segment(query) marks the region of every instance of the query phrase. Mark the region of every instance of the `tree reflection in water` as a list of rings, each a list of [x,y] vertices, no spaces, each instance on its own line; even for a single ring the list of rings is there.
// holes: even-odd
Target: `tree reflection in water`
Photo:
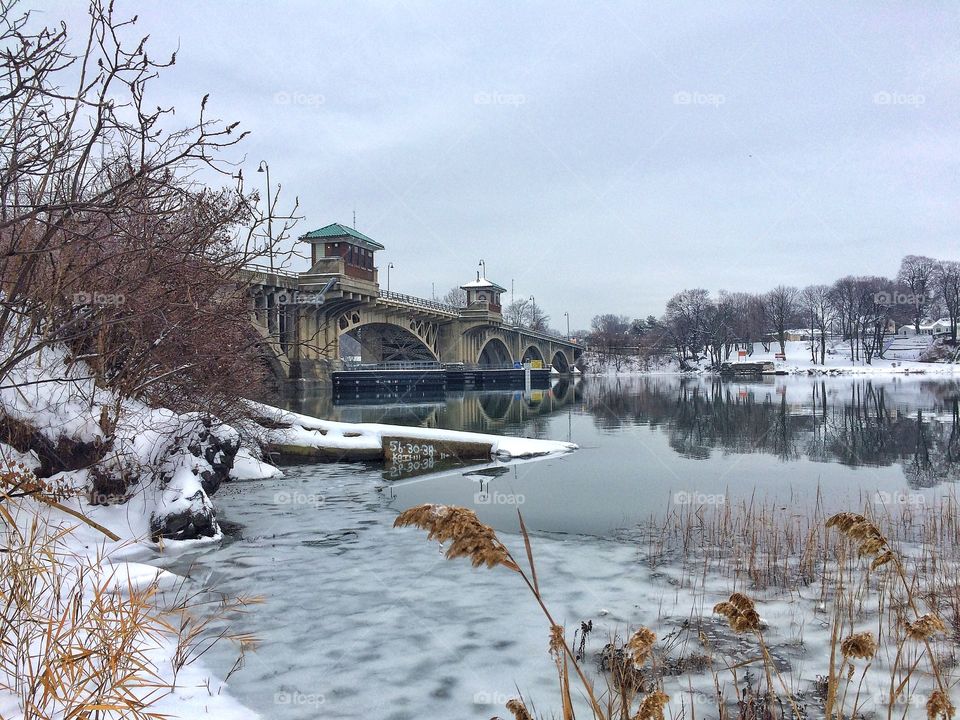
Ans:
[[[723,381],[718,378],[643,377],[626,379],[592,379],[584,393],[585,407],[601,430],[615,430],[631,424],[665,428],[672,448],[685,457],[706,459],[715,451],[738,453],[768,453],[786,461],[805,459],[820,462],[836,462],[851,466],[887,466],[900,462],[911,488],[923,488],[960,478],[960,384],[954,381],[831,378],[818,380],[803,378],[772,378],[766,382]]]

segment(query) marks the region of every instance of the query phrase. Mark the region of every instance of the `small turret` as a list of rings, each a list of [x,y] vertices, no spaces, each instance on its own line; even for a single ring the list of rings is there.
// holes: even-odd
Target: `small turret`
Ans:
[[[478,271],[477,279],[461,286],[467,293],[467,309],[485,309],[492,313],[502,314],[500,296],[506,289],[482,277]]]

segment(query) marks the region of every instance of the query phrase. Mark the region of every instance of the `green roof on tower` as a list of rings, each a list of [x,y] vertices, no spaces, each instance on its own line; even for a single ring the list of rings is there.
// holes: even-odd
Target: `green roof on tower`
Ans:
[[[341,238],[355,240],[359,244],[373,250],[383,250],[384,246],[356,230],[350,227],[340,223],[333,223],[319,229],[311,231],[301,236],[300,240],[320,240],[324,241],[333,240]]]

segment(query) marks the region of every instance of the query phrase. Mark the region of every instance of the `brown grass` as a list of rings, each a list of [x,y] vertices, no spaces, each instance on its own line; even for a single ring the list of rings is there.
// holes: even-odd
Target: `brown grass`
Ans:
[[[154,719],[162,717],[151,708],[156,702],[173,691],[179,670],[202,655],[218,637],[209,633],[209,623],[236,608],[234,603],[225,604],[220,615],[202,612],[189,597],[161,608],[157,581],[141,586],[118,583],[102,554],[87,556],[74,551],[69,541],[74,529],[36,510],[35,500],[58,506],[62,491],[42,482],[21,466],[5,467],[0,480],[0,621],[3,627],[0,649],[0,688],[17,696],[25,720],[45,720],[49,718],[85,718],[103,720],[110,718]],[[172,674],[156,665],[151,650],[162,644],[173,646]]]
[[[602,720],[649,720],[666,716],[695,720],[698,716],[746,720],[825,717],[837,720],[864,718],[865,687],[887,684],[884,698],[872,704],[871,716],[906,717],[910,706],[921,702],[929,719],[954,717],[950,691],[959,678],[953,674],[960,631],[960,528],[953,496],[925,508],[875,508],[866,503],[864,513],[845,512],[825,518],[818,503],[806,516],[762,503],[679,511],[646,536],[647,564],[679,563],[683,569],[681,584],[702,596],[725,579],[739,588],[712,608],[735,635],[717,645],[718,630],[693,607],[684,629],[667,633],[659,643],[654,629],[640,627],[621,641],[615,636],[604,648],[601,665],[606,687],[595,687],[596,675],[582,668],[547,609],[537,583],[530,538],[520,518],[527,565],[520,564],[494,532],[467,509],[425,506],[404,511],[395,524],[420,526],[451,547],[469,547],[471,552],[447,552],[448,557],[468,556],[474,565],[503,566],[519,574],[546,615],[551,629],[549,650],[557,665],[564,720],[575,717],[569,682],[578,678],[589,700],[589,715]],[[819,597],[820,617],[812,620],[824,624],[830,654],[828,675],[813,678],[798,676],[781,648],[769,647],[756,594],[795,597],[802,586],[807,597]],[[715,692],[713,713],[671,698],[663,686],[667,679],[682,676],[697,677],[710,679]],[[732,643],[735,636],[750,637],[755,653],[743,652],[751,646]],[[465,545],[461,532],[484,541]],[[725,646],[736,645],[737,658]],[[515,714],[524,704],[509,707]]]

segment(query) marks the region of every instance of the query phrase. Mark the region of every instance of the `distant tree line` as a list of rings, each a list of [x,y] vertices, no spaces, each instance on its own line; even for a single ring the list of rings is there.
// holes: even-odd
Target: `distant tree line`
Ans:
[[[912,324],[917,334],[924,319],[947,319],[950,343],[955,346],[960,309],[960,262],[910,255],[903,258],[896,278],[847,275],[830,285],[816,284],[802,288],[780,285],[765,293],[720,291],[715,298],[704,288],[686,289],[671,296],[662,315],[632,320],[625,315],[605,314],[594,317],[589,332],[581,333],[601,359],[619,369],[629,356],[649,357],[673,352],[682,364],[707,358],[713,366],[729,359],[735,349],[742,348],[751,354],[757,342],[768,352],[775,342],[784,353],[789,329],[802,329],[811,337],[810,352],[813,363],[825,364],[828,336],[843,339],[849,346],[850,358],[868,363],[883,355],[885,340],[901,325]]]

